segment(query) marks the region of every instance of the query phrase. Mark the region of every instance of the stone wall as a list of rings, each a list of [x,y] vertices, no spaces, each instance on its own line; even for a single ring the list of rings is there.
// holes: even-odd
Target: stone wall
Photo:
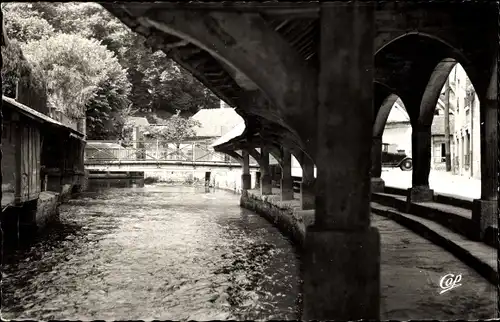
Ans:
[[[85,179],[79,184],[76,182],[69,184],[65,184],[61,186],[60,191],[42,191],[37,199],[25,202],[20,207],[9,207],[2,212],[1,225],[3,230],[4,240],[2,246],[6,246],[6,250],[15,249],[22,244],[28,244],[52,221],[57,220],[59,212],[58,208],[60,204],[70,199],[76,187],[78,192],[85,190],[87,186]]]
[[[39,198],[37,202],[37,207],[35,217],[35,222],[38,230],[42,230],[46,225],[57,217],[58,213],[58,205],[60,204],[59,199],[59,194],[54,192],[49,191],[41,192]]]
[[[260,196],[259,192],[251,191],[242,192],[240,203],[241,207],[254,211],[265,218],[278,228],[282,233],[298,246],[302,248],[305,240],[306,228],[314,223],[314,210],[300,210],[300,208],[292,206],[285,202],[279,202],[279,196],[274,195],[266,196]]]
[[[235,192],[236,193],[242,193],[241,182],[242,169],[238,167],[239,168],[213,168],[210,172],[210,184],[214,187]],[[206,170],[202,170],[168,171],[159,169],[157,170],[149,170],[144,172],[144,178],[152,177],[157,178],[160,182],[184,183],[188,181],[204,183]],[[256,170],[250,170],[252,187],[255,186],[255,174]]]
[[[242,181],[241,177],[243,173],[241,168],[236,168],[234,169],[218,169],[211,173],[211,183],[213,187],[240,194],[242,193]],[[255,187],[256,181],[256,170],[250,170],[251,182],[251,187]]]

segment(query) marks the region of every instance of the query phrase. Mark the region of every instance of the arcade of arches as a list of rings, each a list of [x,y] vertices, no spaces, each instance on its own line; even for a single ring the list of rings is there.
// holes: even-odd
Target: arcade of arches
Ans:
[[[381,138],[388,114],[397,95],[404,103],[411,121],[413,166],[412,183],[407,196],[410,201],[431,201],[434,192],[429,186],[431,147],[431,126],[437,101],[446,78],[458,61],[467,72],[480,100],[481,166],[481,198],[474,201],[473,218],[482,232],[495,219],[497,198],[497,62],[498,7],[493,3],[383,3],[352,1],[348,3],[244,4],[239,5],[155,3],[105,3],[101,4],[135,31],[145,36],[152,47],[164,51],[231,106],[245,119],[246,129],[242,135],[218,147],[220,151],[242,150],[244,163],[243,186],[249,188],[248,155],[260,160],[261,173],[260,186],[263,194],[270,193],[268,153],[277,155],[283,168],[282,199],[290,198],[292,186],[290,166],[291,154],[301,163],[303,170],[303,208],[315,208],[315,224],[307,229],[304,257],[303,319],[378,319],[380,292],[380,244],[378,231],[370,226],[370,190],[383,188],[381,173]],[[317,169],[316,180],[313,174],[314,164]]]

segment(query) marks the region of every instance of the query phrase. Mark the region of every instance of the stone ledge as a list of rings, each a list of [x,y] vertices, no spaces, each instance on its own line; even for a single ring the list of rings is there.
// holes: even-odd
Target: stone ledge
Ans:
[[[244,208],[254,211],[268,220],[274,225],[295,244],[302,249],[305,239],[306,227],[310,225],[314,222],[314,210],[300,210],[300,201],[296,200],[284,201],[282,202],[279,195],[268,195],[262,196],[254,191],[249,190],[241,195],[240,205]]]
[[[35,219],[37,228],[39,230],[43,229],[46,225],[48,223],[54,219],[58,212],[58,207],[60,203],[60,197],[59,193],[46,191],[40,193],[37,203],[36,215]]]
[[[413,202],[409,208],[405,199],[403,196],[389,194],[387,193],[372,193],[372,201],[398,210],[402,212],[418,216],[425,219],[428,219],[447,227],[452,230],[469,238],[474,240],[478,240],[478,231],[472,220],[472,211],[467,209],[447,204],[442,204],[434,202]]]
[[[463,241],[463,237],[450,231],[445,234],[431,224],[440,225],[436,223],[427,223],[428,220],[400,212],[390,207],[380,205],[372,202],[371,207],[373,213],[386,217],[406,227],[437,245],[442,247],[454,255],[466,264],[475,270],[490,282],[496,285],[499,279],[497,274],[496,261],[489,263],[486,259],[490,250],[492,255],[496,255],[494,249],[480,242],[470,241]],[[479,255],[478,251],[485,254]],[[465,246],[466,242],[469,246]]]

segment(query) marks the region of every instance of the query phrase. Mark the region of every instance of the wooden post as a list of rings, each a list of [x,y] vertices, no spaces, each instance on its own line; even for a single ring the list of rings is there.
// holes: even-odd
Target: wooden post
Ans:
[[[23,140],[22,139],[23,132],[18,113],[12,113],[12,124],[14,128],[15,138],[15,160],[16,164],[15,169],[15,193],[14,197],[15,203],[19,203],[21,199],[22,183],[22,144]]]

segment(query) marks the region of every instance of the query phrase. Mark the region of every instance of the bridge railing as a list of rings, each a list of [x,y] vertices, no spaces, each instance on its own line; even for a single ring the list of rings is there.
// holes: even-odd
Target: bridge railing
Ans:
[[[210,146],[210,142],[204,141],[185,141],[180,144],[164,141],[155,140],[145,141],[88,141],[85,150],[85,161],[93,163],[107,163],[119,161],[171,161],[194,162],[211,162],[232,164],[240,162],[224,153],[217,152]],[[251,164],[256,164],[255,160],[251,159]]]

